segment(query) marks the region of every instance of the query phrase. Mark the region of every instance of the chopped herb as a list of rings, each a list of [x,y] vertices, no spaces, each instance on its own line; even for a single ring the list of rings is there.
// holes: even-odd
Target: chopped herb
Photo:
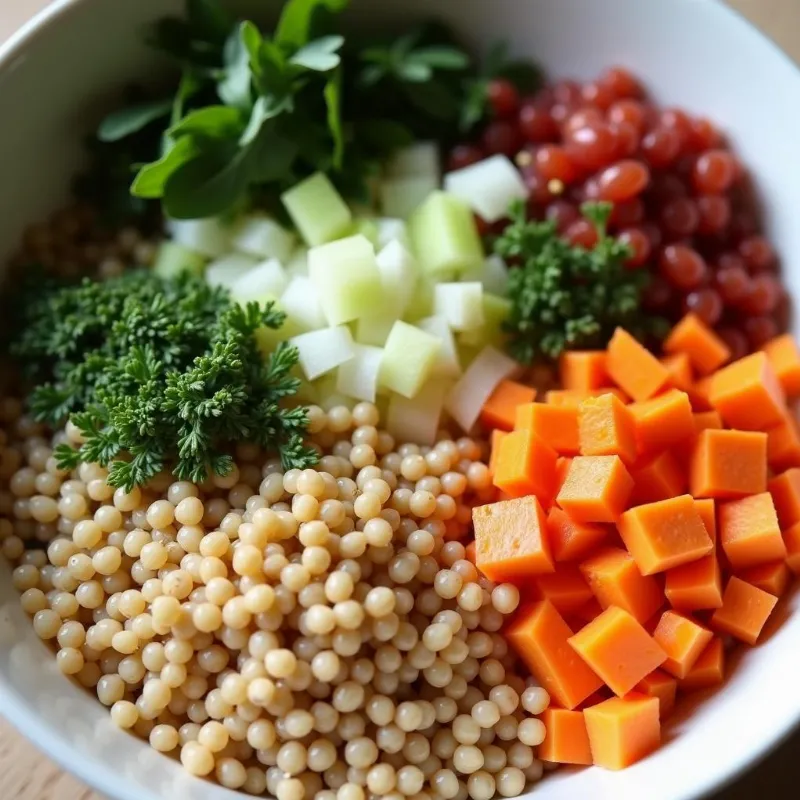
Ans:
[[[279,328],[285,316],[270,305],[242,307],[232,301],[225,290],[210,287],[201,279],[186,273],[167,281],[149,272],[138,271],[104,282],[85,281],[76,285],[42,285],[19,305],[23,309],[19,336],[11,350],[37,384],[29,400],[35,419],[59,426],[68,418],[82,431],[85,441],[77,451],[64,444],[56,454],[61,467],[70,468],[82,460],[110,466],[109,483],[127,490],[145,483],[163,469],[170,469],[178,479],[200,482],[211,472],[224,475],[233,467],[229,448],[238,441],[251,441],[280,454],[284,467],[306,467],[315,462],[314,453],[302,444],[307,419],[304,407],[286,408],[284,401],[296,393],[299,381],[290,374],[297,362],[297,351],[283,342],[264,359],[253,336],[260,327]]]
[[[665,332],[666,321],[648,316],[641,308],[640,295],[649,278],[645,270],[627,268],[625,263],[631,254],[629,248],[607,233],[607,223],[612,207],[607,203],[585,203],[581,211],[596,227],[599,241],[591,251],[570,243],[559,236],[554,222],[527,220],[524,204],[518,203],[512,209],[510,223],[495,242],[495,252],[511,262],[519,262],[519,267],[510,271],[508,296],[512,302],[511,312],[504,326],[509,335],[508,351],[523,364],[555,359],[566,349],[600,348],[605,346],[617,326],[622,326],[641,339],[660,338]]]

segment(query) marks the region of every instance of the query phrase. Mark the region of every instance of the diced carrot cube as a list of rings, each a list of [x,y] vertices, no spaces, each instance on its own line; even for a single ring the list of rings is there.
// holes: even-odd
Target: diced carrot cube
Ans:
[[[555,491],[557,454],[551,447],[535,435],[527,431],[514,431],[507,434],[500,443],[493,481],[496,487],[510,496],[518,497],[534,493],[548,504]]]
[[[637,449],[635,421],[628,407],[612,394],[606,394],[595,398],[588,398],[582,402],[578,408],[578,427],[580,451],[583,456],[617,455],[628,465],[636,460]]]
[[[719,608],[722,604],[722,589],[721,572],[717,556],[713,553],[694,561],[666,571],[665,594],[671,606],[676,609],[684,611]]]
[[[691,496],[682,495],[677,497],[636,507],[624,513],[619,520],[617,528],[626,546],[643,574],[648,575],[666,570],[698,559],[712,551],[714,546]]]
[[[597,397],[607,394],[612,394],[618,398],[622,403],[627,404],[630,400],[627,394],[617,387],[609,387],[586,391],[581,391],[565,389],[553,390],[546,391],[545,402],[549,404],[567,406],[576,408],[586,399],[590,397]]]
[[[556,465],[556,485],[558,491],[561,487],[566,479],[572,459],[571,457],[562,456],[558,458]]]
[[[718,637],[714,637],[697,660],[685,678],[678,683],[681,691],[690,692],[718,686],[724,680],[724,671],[725,655],[722,640]]]
[[[786,558],[786,549],[782,538],[777,515],[771,496],[768,491],[721,504],[719,511],[720,542],[731,565],[735,570]]]
[[[783,421],[779,424],[766,429],[767,443],[767,458],[770,466],[773,470],[778,471],[800,466],[800,434],[797,423],[791,414],[786,412]]]
[[[503,380],[495,389],[482,408],[480,417],[483,425],[491,429],[497,428],[509,431],[514,428],[516,408],[520,404],[533,402],[536,394],[536,389],[511,380]]]
[[[505,637],[535,677],[558,704],[568,709],[573,709],[602,686],[602,681],[581,659],[568,644],[572,631],[552,604],[547,601],[540,601],[518,613],[505,633]]]
[[[714,375],[711,382],[710,399],[711,403],[730,427],[743,430],[764,430],[783,421],[785,410],[785,398],[777,377],[764,352],[757,352],[743,358],[724,368]]]
[[[727,633],[740,640],[752,645],[756,643],[763,628],[778,601],[777,597],[742,580],[733,575],[729,580],[723,595],[723,605],[712,614],[710,626],[720,632]]]
[[[656,669],[640,681],[633,691],[652,697],[656,697],[659,701],[659,716],[662,721],[667,718],[675,705],[677,686],[677,680],[673,677],[660,669]]]
[[[555,506],[549,510],[547,521],[547,528],[553,554],[556,561],[570,561],[580,559],[586,556],[608,536],[608,528],[599,524],[577,522],[573,519],[562,509]]]
[[[491,432],[490,439],[490,457],[488,465],[490,473],[493,477],[496,472],[498,460],[499,460],[501,443],[508,434],[506,432],[496,429]]]
[[[792,334],[784,334],[768,342],[763,348],[787,396],[794,397],[800,394],[800,350]]]
[[[689,396],[692,407],[695,412],[702,412],[714,410],[710,400],[710,395],[712,384],[713,374],[696,381],[687,392]]]
[[[601,607],[605,609],[614,606],[621,608],[629,613],[639,622],[643,624],[653,616],[663,605],[664,598],[657,580],[651,576],[643,576],[630,554],[620,548],[607,547],[590,558],[580,563],[580,570]]]
[[[666,367],[649,351],[627,332],[621,328],[617,328],[608,345],[607,354],[607,370],[614,382],[636,401],[645,400],[655,395],[669,383],[669,373]]]
[[[767,481],[767,437],[766,433],[734,430],[704,430],[697,439],[691,458],[690,469],[690,492],[697,498],[733,498],[766,491]]]
[[[716,531],[716,508],[714,499],[707,498],[705,499],[695,499],[694,504],[702,520],[707,532],[714,543],[716,543],[717,536]]]
[[[558,494],[557,502],[566,513],[576,521],[587,522],[615,522],[626,508],[633,486],[633,481],[619,456],[577,456],[572,461],[566,478]]]
[[[564,455],[576,455],[579,451],[578,422],[578,413],[576,408],[569,406],[562,406],[543,403],[530,403],[517,406],[517,412],[515,422],[515,430],[528,430],[545,442],[559,454]]]
[[[540,717],[545,727],[545,737],[538,749],[538,758],[553,763],[562,763],[582,765],[592,765],[592,757],[583,712],[552,707],[545,710]]]
[[[569,644],[615,694],[622,696],[631,691],[636,684],[666,660],[667,655],[636,619],[625,610],[611,606],[569,639]]]
[[[683,461],[688,462],[690,459],[698,438],[706,430],[715,430],[723,428],[722,420],[718,412],[711,410],[712,411],[693,412],[694,431],[694,435],[675,446],[674,451]]]
[[[632,404],[630,410],[634,418],[638,451],[645,454],[657,452],[692,437],[695,432],[695,428],[691,404],[686,393],[676,389],[671,389],[655,398]]]
[[[669,383],[675,388],[688,392],[694,382],[694,378],[690,359],[686,353],[677,353],[664,356],[660,360],[667,370],[670,377]]]
[[[532,575],[553,572],[555,568],[546,531],[546,517],[539,501],[534,495],[475,507],[473,512],[476,552],[476,566],[489,579],[497,582],[529,579]]]
[[[666,450],[633,469],[631,474],[634,481],[634,487],[631,504],[642,504],[670,498],[682,494],[687,490],[685,472],[671,451]]]
[[[768,489],[772,497],[781,527],[785,529],[800,521],[800,468],[791,468],[771,479],[768,484]]]
[[[741,573],[741,578],[748,583],[777,597],[781,597],[785,592],[789,584],[791,572],[785,561],[781,560],[748,568]]]
[[[668,658],[662,665],[662,669],[680,679],[685,677],[697,659],[713,637],[712,632],[690,618],[672,610],[667,610],[661,617],[653,635],[654,639],[667,654]]]
[[[786,563],[795,575],[800,575],[800,520],[784,531],[784,538],[787,551]]]
[[[658,698],[632,693],[624,698],[611,698],[584,711],[594,765],[613,770],[620,770],[637,762],[658,748],[661,740]]]
[[[592,598],[592,591],[576,565],[572,564],[559,565],[555,573],[534,577],[533,581],[538,599],[549,600],[561,614],[567,616],[581,608]]]
[[[664,351],[668,353],[685,353],[689,358],[694,368],[702,375],[706,375],[718,369],[730,358],[730,351],[724,341],[720,338],[693,313],[689,313],[679,322],[674,327],[663,344]]]
[[[606,351],[565,351],[559,359],[559,368],[560,382],[564,389],[580,391],[590,391],[608,386],[610,381],[606,368]]]

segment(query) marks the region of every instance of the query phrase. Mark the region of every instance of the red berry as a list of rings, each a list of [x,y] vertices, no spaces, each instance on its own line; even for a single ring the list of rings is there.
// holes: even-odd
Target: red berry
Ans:
[[[565,200],[555,200],[546,207],[545,218],[555,222],[557,230],[562,233],[574,222],[580,218],[580,213],[575,205]]]
[[[575,181],[579,175],[578,171],[564,148],[557,145],[544,145],[537,150],[535,157],[536,168],[545,180],[559,180],[566,184]]]
[[[707,276],[707,267],[705,262],[697,251],[684,245],[669,245],[663,249],[659,263],[661,273],[675,286],[684,290],[691,290],[701,285]]]
[[[704,195],[697,198],[696,204],[699,214],[698,232],[705,234],[719,234],[727,228],[731,218],[731,209],[730,202],[727,197],[720,195]]]
[[[488,125],[483,134],[483,147],[489,155],[501,154],[512,157],[518,152],[522,144],[522,138],[516,125],[509,120],[495,120]]]
[[[534,143],[539,143],[555,141],[559,134],[559,129],[548,108],[539,105],[535,103],[525,103],[519,111],[518,122],[520,132],[525,140]]]
[[[688,198],[676,198],[663,206],[660,215],[660,220],[662,228],[669,237],[680,238],[691,236],[698,228],[700,217],[696,203]]]
[[[692,171],[692,181],[697,192],[701,194],[720,194],[726,191],[731,186],[735,179],[737,170],[735,160],[731,154],[722,150],[712,150],[704,153],[697,158]]]
[[[503,79],[496,79],[489,82],[487,90],[488,100],[495,116],[499,118],[505,118],[514,114],[519,107],[519,95],[517,89],[510,81]]]
[[[611,87],[599,81],[593,81],[584,85],[582,91],[582,99],[586,102],[602,110],[608,109],[615,99],[617,99]]]
[[[628,200],[640,194],[648,184],[650,177],[649,169],[641,161],[625,160],[606,168],[597,178],[601,199],[617,202]]]
[[[629,247],[632,252],[626,263],[631,267],[638,267],[643,265],[648,259],[651,253],[651,246],[650,241],[646,234],[639,228],[627,228],[619,233],[618,240]]]
[[[663,312],[672,304],[674,297],[674,291],[672,286],[666,279],[657,274],[652,276],[649,282],[645,287],[642,294],[642,304],[645,309],[654,312]]]
[[[644,160],[651,166],[655,168],[664,168],[670,165],[678,156],[681,144],[679,136],[673,129],[661,126],[648,132],[642,139],[641,148]]]
[[[565,238],[573,244],[581,246],[588,250],[593,248],[596,244],[598,239],[597,231],[593,223],[585,219],[578,219],[569,226],[565,232]]]
[[[641,199],[637,197],[627,201],[614,203],[609,223],[612,227],[623,228],[639,224],[645,217],[645,209],[644,204]]]
[[[717,271],[715,277],[715,283],[718,291],[723,301],[728,304],[735,305],[739,304],[748,294],[750,287],[750,279],[747,273],[743,267],[732,264],[729,266],[720,266]]]
[[[719,294],[714,289],[708,288],[702,288],[691,292],[684,298],[684,310],[695,314],[704,322],[710,326],[714,326],[719,320],[721,316],[723,308],[723,304]]]
[[[567,150],[575,162],[588,169],[597,169],[609,163],[615,152],[615,138],[607,124],[601,124],[588,125],[570,132],[565,138]]]
[[[782,293],[782,288],[778,281],[772,274],[762,273],[753,277],[750,282],[749,290],[743,301],[744,308],[751,314],[756,315],[768,314],[776,308]]]
[[[609,122],[617,124],[624,123],[632,125],[640,132],[644,129],[646,117],[646,112],[643,104],[635,100],[627,99],[621,99],[612,104],[607,113],[607,117]]]
[[[604,72],[599,79],[599,83],[609,90],[615,99],[638,97],[641,93],[641,88],[636,78],[626,69],[622,67],[611,67]]]
[[[770,270],[775,265],[775,253],[769,242],[762,236],[752,236],[743,240],[739,243],[738,250],[745,262],[748,269],[751,273],[755,273]]]

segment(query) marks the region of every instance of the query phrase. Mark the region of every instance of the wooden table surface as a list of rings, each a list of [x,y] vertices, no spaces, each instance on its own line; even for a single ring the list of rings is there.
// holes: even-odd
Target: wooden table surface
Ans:
[[[0,716],[0,799],[5,800],[104,800],[54,765],[18,734]],[[766,800],[780,800],[797,796],[797,786],[800,782],[800,733],[798,733],[765,761],[731,787],[719,793],[712,800],[751,800],[758,795]],[[800,0],[728,0],[731,4],[757,24],[794,58],[800,61]],[[48,0],[0,0],[0,43],[36,12],[48,4]]]

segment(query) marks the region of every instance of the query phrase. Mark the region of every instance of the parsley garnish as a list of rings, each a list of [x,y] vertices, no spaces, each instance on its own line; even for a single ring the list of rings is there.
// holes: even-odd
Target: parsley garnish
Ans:
[[[64,444],[55,452],[61,468],[72,468],[82,461],[109,465],[109,483],[127,490],[145,483],[163,469],[170,469],[178,479],[202,482],[210,472],[226,475],[234,464],[228,451],[232,444],[246,439],[280,455],[285,468],[313,465],[316,455],[302,443],[307,420],[304,407],[287,408],[283,401],[296,393],[299,381],[290,374],[297,361],[297,351],[283,342],[264,359],[254,335],[261,326],[278,329],[285,316],[270,305],[242,307],[232,301],[225,290],[209,287],[202,279],[186,274],[167,281],[149,272],[137,271],[102,283],[86,279],[78,285],[39,285],[22,304],[21,333],[11,348],[37,385],[29,399],[35,419],[59,426],[68,418],[81,430],[86,441],[77,451]]]
[[[509,335],[508,350],[518,360],[527,364],[537,361],[555,359],[566,349],[600,348],[605,346],[617,326],[622,326],[638,338],[659,337],[664,334],[664,321],[647,315],[641,308],[641,293],[648,280],[647,271],[626,268],[625,263],[630,254],[628,247],[607,233],[607,222],[613,206],[608,203],[584,203],[581,213],[596,226],[599,240],[592,250],[573,245],[559,236],[554,222],[527,220],[525,206],[520,202],[511,209],[511,221],[494,245],[496,253],[513,262],[519,262],[519,267],[511,270],[508,291],[513,306],[504,327]]]

